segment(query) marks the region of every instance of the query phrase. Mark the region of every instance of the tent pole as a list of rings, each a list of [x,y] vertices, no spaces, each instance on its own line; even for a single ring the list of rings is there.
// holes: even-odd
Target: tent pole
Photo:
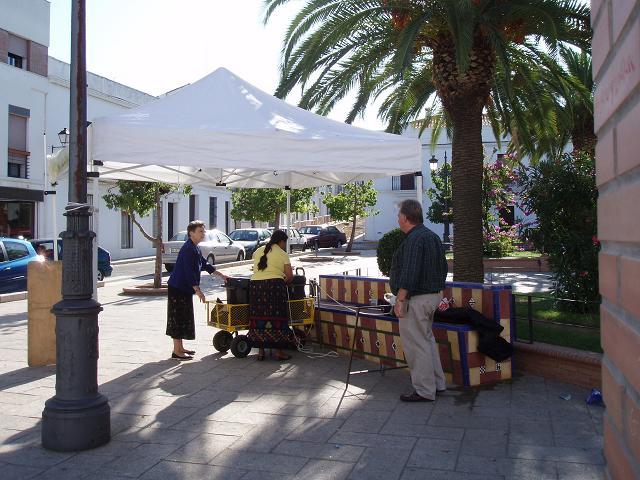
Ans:
[[[422,172],[415,172],[415,185],[416,189],[417,199],[421,206],[422,206],[423,198],[423,183]]]
[[[285,228],[286,226],[285,232],[289,235],[287,230],[290,226],[290,210],[291,204],[290,206],[291,196],[291,190],[290,186],[286,186],[285,188],[286,192],[286,210],[287,210],[285,222]],[[290,250],[290,241],[288,237],[287,241],[286,250],[288,254]]]

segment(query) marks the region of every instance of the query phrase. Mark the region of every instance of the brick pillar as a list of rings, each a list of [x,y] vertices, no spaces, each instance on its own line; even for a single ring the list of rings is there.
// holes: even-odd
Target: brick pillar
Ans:
[[[598,86],[595,97],[595,129],[598,137],[596,170],[599,193],[598,210],[599,236],[602,246],[600,257],[600,290],[602,294],[601,318],[602,340],[604,355],[602,372],[604,398],[607,407],[604,420],[605,453],[609,478],[617,480],[640,478],[640,215],[638,210],[640,203],[640,0],[592,0],[593,50],[593,75]]]

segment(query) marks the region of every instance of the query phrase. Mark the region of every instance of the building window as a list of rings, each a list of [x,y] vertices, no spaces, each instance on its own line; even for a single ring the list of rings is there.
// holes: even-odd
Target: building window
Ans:
[[[197,213],[196,209],[197,201],[197,196],[195,195],[190,195],[189,198],[189,222],[196,220]]]
[[[0,237],[15,237],[34,238],[35,231],[34,228],[34,210],[35,204],[32,202],[10,201],[0,201]]]
[[[92,232],[93,230],[93,220],[97,213],[95,210],[92,210],[92,214],[89,218],[89,228]],[[92,206],[93,208],[93,194],[87,194],[87,204]]]
[[[8,53],[8,64],[17,68],[23,69],[23,57],[20,56],[12,53]]]
[[[392,190],[415,190],[415,174],[407,174],[400,176],[392,176]]]
[[[16,178],[28,178],[28,159],[30,154],[27,150],[27,129],[30,110],[9,105],[8,124],[8,176]]]
[[[121,248],[126,249],[133,248],[133,224],[131,216],[125,212],[121,212]]]
[[[212,229],[217,228],[217,197],[210,197],[209,200],[209,228]]]
[[[10,34],[9,33],[7,53],[7,63],[17,68],[23,69],[27,67],[28,51],[28,43],[26,39]]]

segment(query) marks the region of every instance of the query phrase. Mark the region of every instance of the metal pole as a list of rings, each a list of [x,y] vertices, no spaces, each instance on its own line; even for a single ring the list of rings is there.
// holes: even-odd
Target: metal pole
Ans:
[[[56,394],[45,403],[42,419],[42,443],[45,448],[58,451],[74,451],[95,448],[110,441],[110,408],[107,398],[98,392],[97,379],[98,337],[98,314],[103,308],[92,297],[92,242],[95,235],[89,228],[90,208],[87,204],[86,97],[85,26],[85,0],[72,0],[71,41],[70,131],[69,202],[66,208],[67,230],[62,233],[64,254],[62,285],[62,300],[51,309],[56,316]]]
[[[289,235],[289,230],[288,229],[290,226],[290,212],[291,204],[290,206],[291,198],[291,188],[288,186],[285,187],[286,193],[286,208],[287,212],[286,215],[286,223],[284,231]],[[290,251],[290,240],[291,239],[287,238],[286,249],[287,253],[291,252]]]
[[[445,150],[444,155],[444,160],[445,174],[444,178],[445,184],[445,207],[444,224],[444,228],[443,241],[448,244],[450,241],[450,231],[449,214],[449,210],[448,191],[449,193],[448,184],[448,180],[449,172],[447,158],[447,154]]]
[[[416,189],[417,199],[421,206],[422,206],[423,200],[423,183],[422,172],[415,172],[415,183]]]
[[[532,308],[532,298],[529,294],[527,297],[527,313],[529,332],[529,341],[528,343],[532,344],[534,343],[533,334],[533,329]]]

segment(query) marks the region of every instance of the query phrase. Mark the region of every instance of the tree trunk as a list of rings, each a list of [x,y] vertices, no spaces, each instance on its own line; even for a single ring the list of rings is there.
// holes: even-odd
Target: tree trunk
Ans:
[[[275,230],[279,229],[280,225],[280,211],[281,210],[277,209],[275,211],[275,219],[274,224]]]
[[[354,240],[356,228],[357,217],[358,216],[354,215],[352,223],[352,227],[351,234],[346,250],[346,252],[351,252]]]
[[[452,153],[452,200],[454,216],[453,267],[454,281],[483,283],[484,279],[483,264],[483,244],[482,221],[483,217],[482,200],[483,155],[482,140],[482,111],[462,110],[451,116],[454,126],[453,130]]]
[[[454,221],[454,253],[453,272],[455,281],[483,283],[482,183],[483,161],[482,130],[483,110],[489,98],[495,63],[495,56],[490,42],[477,31],[469,59],[469,65],[466,71],[461,71],[456,60],[455,45],[451,37],[441,36],[433,41],[433,80],[442,103],[453,124],[452,157],[452,201]]]
[[[162,205],[162,199],[158,191],[156,194],[156,217],[154,220],[156,223],[157,235],[155,244],[156,252],[154,272],[154,288],[160,288],[162,283],[162,248],[163,228],[163,224],[162,220],[163,216]]]

